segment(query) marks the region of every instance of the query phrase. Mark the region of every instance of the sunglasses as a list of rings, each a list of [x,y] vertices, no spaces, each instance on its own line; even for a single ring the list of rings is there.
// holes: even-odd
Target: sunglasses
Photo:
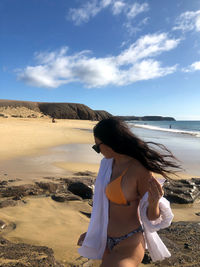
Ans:
[[[98,153],[102,152],[100,150],[100,145],[103,144],[102,141],[101,143],[93,145],[92,148]]]

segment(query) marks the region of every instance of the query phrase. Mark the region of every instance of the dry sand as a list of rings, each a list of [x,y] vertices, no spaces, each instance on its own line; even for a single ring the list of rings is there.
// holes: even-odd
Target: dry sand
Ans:
[[[77,201],[66,203],[59,203],[54,201],[49,198],[38,198],[26,198],[27,204],[14,207],[4,208],[0,210],[0,219],[8,222],[13,222],[17,225],[16,229],[6,233],[5,237],[12,241],[31,243],[29,244],[44,245],[53,248],[57,260],[62,261],[67,266],[80,256],[77,252],[78,245],[76,245],[79,235],[87,230],[89,219],[80,213],[80,211],[91,212],[91,207],[86,203]],[[7,162],[17,169],[18,165],[13,164],[21,157],[30,157],[48,154],[48,148],[64,144],[91,144],[94,142],[91,130],[96,123],[92,121],[68,120],[58,120],[53,124],[49,118],[32,119],[14,118],[0,118],[0,134],[1,138],[0,155],[0,167]],[[54,162],[54,166],[61,169],[65,172],[72,172],[88,170],[97,172],[99,165],[94,161],[93,163],[73,160],[66,161]],[[173,211],[175,215],[174,221],[185,220],[198,220],[198,217],[193,214],[199,210],[199,203],[192,205],[172,205]],[[32,173],[38,172],[38,169],[33,165]],[[98,260],[95,265],[98,266]]]
[[[90,212],[91,208],[86,202],[84,203],[80,201],[75,201],[67,203],[60,203],[54,201],[50,198],[38,198],[26,199],[27,204],[14,207],[10,207],[2,209],[0,214],[1,220],[2,220],[8,223],[13,222],[17,225],[16,229],[7,233],[5,237],[11,241],[16,242],[23,242],[31,244],[47,246],[53,248],[55,257],[67,265],[68,264],[80,256],[77,252],[77,240],[81,233],[85,232],[88,224],[89,220],[86,216],[81,214],[79,211]]]
[[[84,129],[92,129],[96,123],[92,121],[72,120],[56,120],[56,123],[52,123],[50,118],[45,118],[35,119],[21,118],[0,118],[0,134],[1,138],[0,155],[0,160],[14,158],[25,155],[36,154],[40,153],[44,149],[58,145],[72,143],[94,143],[93,136],[90,132]]]

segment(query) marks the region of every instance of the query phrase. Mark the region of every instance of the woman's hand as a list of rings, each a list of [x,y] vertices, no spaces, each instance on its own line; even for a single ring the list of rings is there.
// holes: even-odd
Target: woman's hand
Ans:
[[[85,238],[86,234],[86,232],[82,234],[81,234],[78,240],[77,245],[81,246]]]
[[[160,183],[156,180],[157,179],[152,176],[149,180],[148,196],[148,200],[149,204],[147,211],[147,216],[149,220],[156,220],[160,215],[159,203],[159,199],[163,196],[164,192]]]
[[[154,205],[158,203],[160,198],[164,195],[164,192],[161,185],[157,180],[156,178],[152,176],[149,180],[148,198],[149,205]]]

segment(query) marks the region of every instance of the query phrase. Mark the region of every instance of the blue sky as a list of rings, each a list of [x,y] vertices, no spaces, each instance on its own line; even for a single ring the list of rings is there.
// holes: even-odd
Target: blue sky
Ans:
[[[121,0],[0,0],[0,99],[8,99],[47,102],[61,102],[82,103],[95,110],[105,110],[115,115],[134,115],[138,116],[151,115],[171,116],[179,120],[200,120],[200,0],[172,0],[162,1],[158,0],[144,1]]]

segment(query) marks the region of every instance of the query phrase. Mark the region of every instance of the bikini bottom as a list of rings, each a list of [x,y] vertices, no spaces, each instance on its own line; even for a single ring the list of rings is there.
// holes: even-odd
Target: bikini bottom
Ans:
[[[127,234],[120,237],[109,237],[108,235],[107,240],[107,248],[109,249],[110,253],[114,247],[115,246],[123,240],[126,239],[136,233],[143,232],[144,232],[144,231],[141,225],[138,228],[132,231]]]

